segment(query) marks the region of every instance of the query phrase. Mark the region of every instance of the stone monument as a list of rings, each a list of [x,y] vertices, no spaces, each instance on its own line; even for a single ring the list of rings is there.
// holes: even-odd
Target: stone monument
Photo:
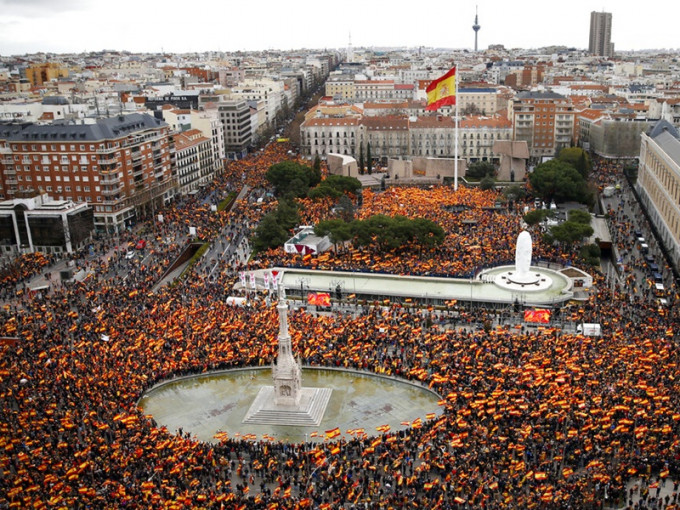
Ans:
[[[293,357],[290,336],[288,332],[288,323],[287,319],[288,307],[282,288],[279,292],[280,298],[277,307],[279,318],[278,353],[276,362],[272,366],[273,386],[262,386],[256,397],[246,414],[243,423],[256,424],[302,426],[318,426],[322,419],[332,392],[331,388],[316,388],[302,387],[300,362]]]

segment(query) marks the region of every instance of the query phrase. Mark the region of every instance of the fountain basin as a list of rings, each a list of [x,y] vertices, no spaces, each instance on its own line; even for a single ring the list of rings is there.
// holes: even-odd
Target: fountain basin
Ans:
[[[183,377],[159,383],[144,394],[138,403],[142,411],[152,416],[159,426],[166,426],[171,433],[181,429],[203,442],[220,442],[214,436],[219,432],[226,432],[229,438],[238,438],[250,434],[259,439],[269,439],[286,442],[324,441],[326,430],[340,428],[341,436],[348,440],[355,436],[357,429],[363,429],[368,436],[383,434],[375,428],[389,425],[391,431],[409,428],[401,422],[412,422],[418,418],[425,422],[427,414],[441,415],[444,409],[437,404],[441,397],[421,384],[396,378],[356,371],[327,368],[304,368],[302,372],[306,385],[333,389],[324,415],[318,427],[250,424],[241,423],[262,386],[270,385],[272,379],[270,367],[237,369]]]

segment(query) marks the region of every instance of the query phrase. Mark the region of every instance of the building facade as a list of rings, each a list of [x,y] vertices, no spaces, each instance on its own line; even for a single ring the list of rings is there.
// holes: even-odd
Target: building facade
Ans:
[[[614,53],[614,45],[611,41],[612,13],[591,11],[590,25],[589,48],[589,53],[598,56],[609,57],[613,57]]]
[[[432,116],[372,115],[374,116],[335,118],[310,118],[301,125],[301,154],[313,157],[317,155],[323,158],[330,153],[358,157],[362,146],[365,158],[369,142],[372,158],[385,161],[390,158],[411,157],[423,157],[452,158],[455,153],[455,124],[452,117],[443,115]],[[496,141],[508,141],[512,139],[512,124],[505,116],[496,115],[492,116],[466,116],[459,121],[458,156],[468,162],[485,161],[498,162],[500,156],[494,153],[493,146]]]
[[[191,129],[184,132],[173,135],[174,147],[174,156],[173,174],[178,186],[178,193],[183,194],[193,192],[213,179],[215,174],[212,144],[211,139],[205,136],[197,129]]]
[[[96,230],[115,232],[135,222],[137,217],[146,215],[173,196],[168,125],[150,115],[134,113],[98,120],[93,123],[58,123],[47,125],[0,125],[0,145],[4,154],[0,161],[1,179],[0,198],[12,198],[46,192],[60,200],[71,200],[78,203],[87,202],[94,210],[94,221]]]
[[[246,155],[252,140],[251,115],[250,108],[245,100],[227,100],[217,103],[217,107],[220,119],[223,125],[226,156],[229,159],[240,159]]]
[[[638,176],[636,184],[636,188],[648,212],[652,222],[655,226],[671,256],[677,269],[680,256],[680,136],[677,130],[669,123],[665,121],[660,121],[647,133],[643,133],[641,143]]]
[[[564,96],[551,92],[526,92],[518,94],[513,102],[512,114],[513,130],[513,141],[526,141],[532,158],[537,159],[556,156],[561,149],[572,146],[574,141],[575,114],[571,101]]]
[[[93,210],[88,203],[76,204],[69,200],[51,200],[47,193],[24,199],[16,199],[0,202],[0,251],[15,254],[39,251],[45,253],[71,253],[84,247],[89,241],[94,230]]]

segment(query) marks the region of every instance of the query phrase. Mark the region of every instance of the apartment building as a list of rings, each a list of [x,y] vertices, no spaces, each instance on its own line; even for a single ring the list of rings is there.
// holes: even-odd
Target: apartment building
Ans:
[[[569,147],[573,144],[574,138],[575,115],[572,103],[567,97],[551,92],[524,92],[517,95],[513,101],[512,111],[513,137],[514,141],[526,141],[529,149],[530,156],[535,159],[555,156],[562,148]]]
[[[184,132],[173,135],[174,147],[174,164],[172,168],[172,174],[178,186],[178,193],[183,194],[190,193],[205,185],[213,179],[215,172],[213,153],[212,140],[205,136],[199,129],[191,129]]]
[[[661,120],[647,133],[642,133],[638,175],[636,187],[642,201],[645,205],[652,221],[660,234],[666,247],[670,251],[677,270],[680,257],[680,135],[677,129],[665,120]]]
[[[612,19],[612,13],[592,11],[590,19],[589,53],[599,56],[609,57],[613,57],[614,53],[614,45],[611,41]]]
[[[150,213],[174,194],[169,147],[169,128],[165,123],[149,115],[135,113],[97,120],[91,123],[57,123],[46,125],[0,124],[0,198],[12,198],[46,192],[59,200],[71,200],[78,203],[87,202],[94,210],[94,223],[97,230],[115,232],[133,223],[137,217]]]

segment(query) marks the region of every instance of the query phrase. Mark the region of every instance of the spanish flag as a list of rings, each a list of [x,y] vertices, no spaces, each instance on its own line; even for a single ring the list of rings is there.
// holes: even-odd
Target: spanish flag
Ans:
[[[334,428],[336,429],[328,430],[325,432],[327,440],[328,439],[332,439],[340,435],[341,433],[340,429],[338,427]]]
[[[437,110],[443,106],[450,105],[455,105],[456,99],[456,67],[453,67],[451,70],[441,77],[431,82],[426,89],[427,97],[427,102],[426,111],[432,111]]]

